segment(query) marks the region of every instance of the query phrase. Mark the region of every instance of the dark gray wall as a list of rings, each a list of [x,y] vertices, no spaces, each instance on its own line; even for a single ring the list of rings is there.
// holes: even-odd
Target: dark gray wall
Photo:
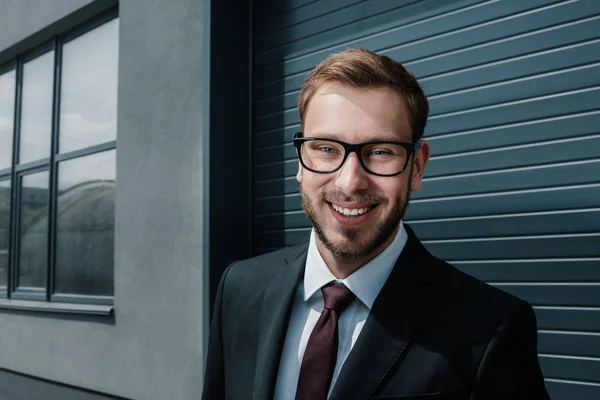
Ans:
[[[540,361],[552,399],[600,399],[600,308],[600,137],[598,129],[600,122],[600,2],[591,0],[571,1],[539,0],[490,2],[481,0],[405,0],[372,2],[352,0],[282,0],[278,2],[256,0],[254,60],[254,250],[259,253],[309,240],[310,225],[303,214],[295,175],[298,164],[291,138],[300,127],[296,104],[301,83],[309,71],[330,54],[351,47],[366,47],[401,61],[420,80],[432,106],[425,135],[433,154],[425,172],[423,190],[413,195],[406,219],[431,251],[465,271],[532,303],[538,317]]]
[[[251,25],[252,17],[250,0],[233,0],[223,1],[213,0],[211,5],[210,42],[210,115],[209,186],[207,190],[210,195],[209,237],[210,241],[210,301],[211,309],[219,280],[226,267],[233,261],[250,257],[251,253],[251,162],[251,58],[252,40]]]
[[[70,317],[32,313],[0,311],[1,332],[0,339],[0,368],[105,393],[136,399],[196,399],[201,392],[207,308],[206,271],[202,268],[206,248],[204,232],[204,161],[207,105],[205,32],[206,2],[197,0],[147,1],[122,0],[119,4],[120,25],[115,268],[115,315],[113,319]],[[62,19],[74,10],[80,19],[79,7],[99,7],[108,3],[70,0],[4,1],[0,4],[0,54],[4,58],[32,41],[30,35],[40,31],[49,38],[53,29],[70,25],[75,19]],[[38,35],[36,40],[44,40],[44,35]]]

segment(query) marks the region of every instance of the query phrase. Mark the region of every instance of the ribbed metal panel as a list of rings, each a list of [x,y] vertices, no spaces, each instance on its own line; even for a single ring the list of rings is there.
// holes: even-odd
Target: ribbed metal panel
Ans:
[[[425,135],[433,151],[422,191],[413,194],[406,221],[410,222],[429,250],[470,274],[532,302],[538,317],[540,358],[552,399],[600,399],[600,1],[505,0],[435,1],[281,0],[256,2],[255,19],[254,112],[254,250],[260,253],[307,240],[310,229],[301,209],[296,178],[297,162],[291,140],[300,123],[295,104],[306,73],[331,53],[351,47],[366,47],[402,61],[419,79],[430,100],[431,112]]]

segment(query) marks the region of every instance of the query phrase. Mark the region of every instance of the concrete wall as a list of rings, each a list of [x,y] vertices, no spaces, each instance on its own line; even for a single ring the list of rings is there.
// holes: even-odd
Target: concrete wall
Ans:
[[[0,0],[0,25],[1,29],[0,42],[0,51],[10,47],[28,38],[35,33],[49,26],[64,17],[94,2],[93,0],[53,0],[47,1],[39,0],[33,1],[11,0]]]
[[[35,400],[39,399],[50,400],[113,400],[122,398],[95,393],[78,388],[61,385],[52,382],[26,376],[0,369],[0,399],[5,400]]]
[[[119,3],[120,26],[115,267],[115,315],[113,319],[0,310],[0,368],[101,392],[136,399],[198,399],[202,386],[203,347],[206,313],[205,272],[202,267],[205,256],[203,217],[204,206],[203,161],[205,116],[207,107],[205,103],[205,34],[206,0],[139,1],[123,0]],[[107,1],[61,0],[0,1],[0,60],[33,42],[32,35],[39,41],[52,31],[69,24],[62,18],[81,8],[91,9],[107,5]]]
[[[26,1],[18,0],[0,0],[0,63],[20,52],[26,51],[39,44],[51,38],[54,34],[60,33],[76,24],[117,4],[117,0],[30,0]]]

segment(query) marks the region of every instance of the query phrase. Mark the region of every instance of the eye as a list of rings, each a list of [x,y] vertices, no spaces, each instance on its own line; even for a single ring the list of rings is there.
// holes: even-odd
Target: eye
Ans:
[[[328,146],[321,146],[320,145],[319,150],[325,153],[327,153],[331,154],[336,152],[337,150],[335,148]]]
[[[393,151],[386,149],[372,149],[369,153],[369,155],[379,156],[383,156],[394,155]]]

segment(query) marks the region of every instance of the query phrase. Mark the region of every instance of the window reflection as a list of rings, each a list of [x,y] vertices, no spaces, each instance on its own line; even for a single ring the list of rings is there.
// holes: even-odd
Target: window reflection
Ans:
[[[19,163],[24,163],[50,157],[51,129],[52,120],[54,52],[52,51],[30,61],[24,64],[23,71],[23,79],[20,134],[20,150]]]
[[[0,286],[6,286],[7,282],[8,266],[9,268],[8,258],[10,218],[10,180],[5,180],[0,182]]]
[[[20,234],[18,283],[20,287],[46,287],[47,257],[48,243],[47,239],[48,219],[48,171],[22,176],[20,198],[20,219],[19,224]]]
[[[58,171],[59,192],[57,202],[57,230],[55,293],[69,294],[113,295],[114,245],[114,212],[116,165],[116,152],[112,150],[61,162]]]
[[[14,70],[13,70],[0,75],[0,170],[6,169],[11,167],[12,157],[14,110],[15,88],[15,81],[16,75]]]
[[[117,79],[118,69],[118,19],[115,19],[65,44],[63,49],[62,62],[60,130],[59,147],[61,153],[72,151],[114,140],[116,136]]]

